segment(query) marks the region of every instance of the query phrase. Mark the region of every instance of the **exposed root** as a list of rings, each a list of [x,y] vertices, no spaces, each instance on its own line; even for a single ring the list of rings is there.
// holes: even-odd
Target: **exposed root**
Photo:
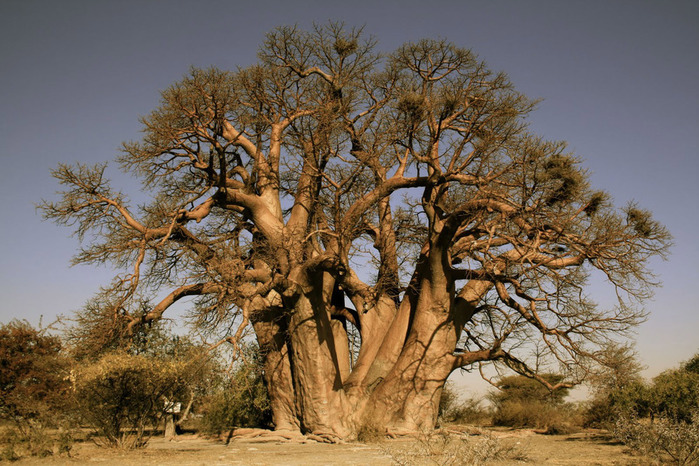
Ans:
[[[476,428],[435,428],[437,429],[424,431],[401,429],[403,430],[396,430],[386,429],[386,437],[392,439],[421,438],[432,435],[445,435],[466,439],[473,436],[483,435],[483,430]]]
[[[306,438],[316,441],[320,443],[325,443],[338,444],[345,443],[343,439],[334,434],[330,433],[318,432],[314,432],[312,433],[306,434]]]
[[[229,437],[229,441],[243,440],[249,442],[261,443],[294,441],[295,442],[304,443],[305,438],[299,431],[285,430],[278,430],[274,431],[266,429],[252,428],[237,428],[232,431]]]
[[[229,436],[228,441],[243,441],[253,443],[291,442],[298,443],[307,443],[311,442],[324,443],[331,443],[335,444],[344,443],[343,439],[331,433],[321,432],[315,432],[304,435],[301,432],[292,430],[272,430],[253,428],[238,428],[233,430]]]
[[[405,429],[390,429],[386,428],[386,436],[392,439],[405,438],[412,438],[420,436],[422,433],[418,431],[409,430]]]

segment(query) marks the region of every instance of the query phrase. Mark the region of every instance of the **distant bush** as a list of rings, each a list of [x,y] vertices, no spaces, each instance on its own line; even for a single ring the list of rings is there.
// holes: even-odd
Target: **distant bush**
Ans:
[[[507,401],[499,404],[494,412],[492,421],[494,425],[500,426],[519,427],[533,427],[540,428],[544,426],[552,416],[556,416],[556,407],[539,402],[533,401]]]
[[[462,424],[482,424],[490,421],[490,414],[488,410],[481,405],[482,401],[477,399],[472,398],[461,400],[451,384],[452,383],[446,383],[443,389],[439,407],[439,418],[443,423]]]
[[[42,425],[36,425],[28,430],[22,430],[15,428],[9,428],[3,432],[3,437],[0,449],[0,460],[9,461],[15,461],[28,456],[42,458],[55,455],[70,455],[74,442],[73,433],[69,430],[61,430],[50,429]]]
[[[662,373],[653,379],[650,397],[653,414],[663,416],[678,421],[689,423],[695,422],[692,416],[699,410],[699,373],[690,372],[682,368],[678,370],[670,370]]]
[[[493,405],[492,423],[499,426],[539,428],[544,429],[549,433],[570,433],[576,430],[581,420],[575,408],[563,401],[569,390],[565,388],[551,391],[537,380],[518,375],[503,377],[498,384],[499,390],[490,394],[489,398]],[[551,384],[556,384],[562,380],[562,376],[554,374],[544,374],[543,377]]]
[[[497,384],[498,391],[490,393],[489,398],[496,406],[501,403],[513,401],[516,402],[539,402],[554,405],[561,404],[569,392],[569,388],[561,388],[551,391],[538,380],[520,375],[513,375],[500,378]],[[548,384],[555,385],[563,380],[563,376],[556,374],[539,374]]]
[[[230,376],[222,379],[216,391],[205,400],[202,409],[203,413],[202,426],[205,432],[212,435],[219,435],[224,432],[229,431],[237,427],[270,427],[272,419],[271,410],[267,388],[264,381],[263,372],[263,366],[259,352],[256,346],[250,346],[243,351],[243,357]]]
[[[509,401],[502,403],[495,409],[492,419],[493,425],[523,428],[531,428],[542,429],[548,434],[568,434],[577,431],[582,423],[582,419],[577,410],[571,404],[553,404],[537,401]]]

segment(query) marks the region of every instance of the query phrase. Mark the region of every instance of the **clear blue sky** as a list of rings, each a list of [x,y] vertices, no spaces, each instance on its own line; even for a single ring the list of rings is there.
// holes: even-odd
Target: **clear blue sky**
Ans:
[[[335,1],[93,0],[1,0],[0,5],[0,288],[0,322],[23,317],[36,324],[42,314],[45,322],[76,309],[113,275],[111,270],[68,266],[78,244],[68,230],[43,221],[33,206],[43,198],[52,198],[58,187],[48,172],[60,162],[95,162],[112,160],[121,141],[139,138],[138,118],[157,106],[160,91],[183,76],[190,66],[231,68],[251,64],[265,33],[276,26],[342,20],[349,25],[366,25],[366,31],[377,38],[381,49],[389,52],[405,41],[441,37],[473,50],[494,69],[506,71],[521,92],[545,100],[531,118],[533,129],[547,138],[567,140],[573,150],[585,160],[595,186],[610,191],[619,206],[632,199],[652,211],[673,233],[676,243],[669,261],[653,263],[664,286],[647,306],[652,316],[637,332],[638,348],[649,377],[699,352],[699,250],[696,239],[699,228],[699,1],[604,1],[485,1]],[[134,181],[123,177],[113,164],[112,179],[127,191],[136,189]]]

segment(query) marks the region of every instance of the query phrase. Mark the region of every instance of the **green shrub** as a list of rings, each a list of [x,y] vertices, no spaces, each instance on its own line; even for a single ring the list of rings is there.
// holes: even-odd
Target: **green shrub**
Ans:
[[[640,380],[635,380],[626,384],[607,391],[598,391],[587,404],[584,415],[584,425],[589,426],[611,428],[619,415],[642,417],[648,416],[652,411],[652,389],[647,384]]]
[[[654,414],[664,416],[679,421],[687,423],[693,422],[692,416],[699,408],[699,374],[681,369],[667,371],[654,378],[650,396],[651,400],[651,407]]]
[[[145,446],[154,428],[163,416],[166,399],[174,399],[180,384],[179,376],[182,368],[177,364],[158,360],[140,355],[132,355],[121,353],[112,353],[104,356],[94,363],[76,372],[75,377],[75,390],[78,407],[83,419],[96,430],[105,444],[125,448],[135,448]]]
[[[217,391],[204,402],[203,411],[202,427],[207,434],[218,435],[237,427],[270,427],[272,419],[271,410],[268,393],[262,372],[263,366],[257,347],[250,347],[244,351],[245,356],[230,376],[222,380]]]
[[[682,370],[692,373],[699,374],[699,354],[695,354],[691,359],[682,364]]]

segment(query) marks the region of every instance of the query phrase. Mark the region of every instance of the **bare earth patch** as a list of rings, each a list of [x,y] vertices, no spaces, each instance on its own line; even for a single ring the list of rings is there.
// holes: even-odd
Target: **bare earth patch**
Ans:
[[[506,432],[495,432],[496,436],[515,439],[525,451],[530,464],[565,465],[633,465],[650,464],[641,458],[629,454],[627,448],[618,442],[606,432],[600,431],[590,431],[567,435],[546,435],[538,434],[530,430],[517,430]],[[501,462],[496,464],[521,464],[523,463]]]
[[[214,466],[219,465],[388,465],[395,464],[389,452],[413,448],[415,440],[405,439],[388,440],[379,444],[368,445],[359,443],[331,444],[322,443],[255,439],[234,440],[228,445],[189,434],[180,436],[174,441],[167,441],[161,438],[152,439],[148,446],[143,450],[125,451],[101,448],[91,443],[82,443],[75,446],[71,458],[59,457],[24,459],[14,464],[64,464],[69,465],[90,463],[109,465],[156,465],[165,464]],[[488,464],[504,465],[511,464],[584,465],[634,465],[645,464],[642,459],[628,454],[624,446],[614,442],[605,432],[593,431],[569,435],[542,435],[529,430],[488,430],[483,431],[484,435],[489,435],[508,445],[514,445],[527,456],[526,462],[520,459],[496,461]],[[473,435],[475,441],[479,435]]]

